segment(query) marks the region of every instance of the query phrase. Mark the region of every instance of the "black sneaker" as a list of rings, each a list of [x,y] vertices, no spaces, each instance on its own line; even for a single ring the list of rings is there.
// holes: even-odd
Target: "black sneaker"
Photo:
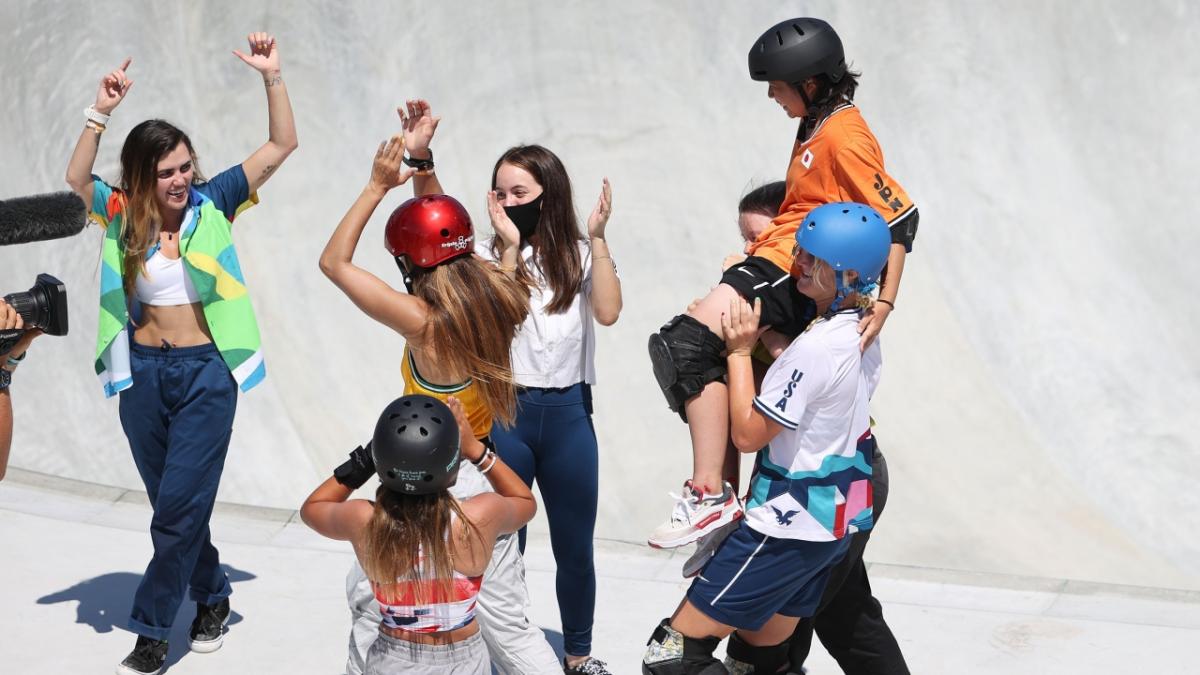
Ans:
[[[586,660],[573,667],[567,665],[566,659],[563,660],[564,672],[567,675],[613,675],[607,669],[605,663],[593,657],[588,656]]]
[[[168,650],[168,643],[164,640],[156,640],[143,636],[139,636],[132,652],[117,666],[116,673],[120,675],[157,675],[163,668]]]
[[[213,605],[208,605],[201,603],[197,603],[196,615],[189,630],[189,646],[192,652],[209,653],[215,651],[221,647],[223,642],[224,626],[228,622],[230,614],[230,607],[228,597]]]

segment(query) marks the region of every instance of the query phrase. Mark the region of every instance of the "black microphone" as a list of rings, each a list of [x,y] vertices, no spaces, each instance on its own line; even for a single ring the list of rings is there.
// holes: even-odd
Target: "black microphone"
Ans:
[[[72,236],[80,233],[87,223],[87,207],[76,193],[68,191],[59,192],[0,200],[0,246],[29,243]]]

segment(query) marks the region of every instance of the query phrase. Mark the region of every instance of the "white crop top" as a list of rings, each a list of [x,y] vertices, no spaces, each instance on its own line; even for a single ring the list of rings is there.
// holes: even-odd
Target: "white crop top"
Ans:
[[[181,259],[169,259],[159,249],[145,264],[145,272],[138,275],[135,283],[137,299],[143,304],[155,306],[170,306],[190,304],[200,302],[200,297],[185,269]]]

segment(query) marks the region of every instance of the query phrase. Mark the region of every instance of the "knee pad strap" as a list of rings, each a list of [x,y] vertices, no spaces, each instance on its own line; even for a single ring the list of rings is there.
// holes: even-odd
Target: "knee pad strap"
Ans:
[[[789,663],[789,640],[773,646],[756,646],[748,644],[736,631],[731,635],[727,645],[725,665],[729,672],[734,675],[747,675],[774,674],[780,672],[780,669]]]
[[[720,642],[720,638],[713,637],[703,638],[689,638],[670,627],[670,619],[663,619],[653,633],[647,643],[648,647],[643,659],[642,670],[643,675],[727,675],[725,667],[711,655]]]
[[[666,398],[671,410],[680,414],[685,420],[684,409],[685,402],[700,393],[709,382],[723,379],[726,373],[726,363],[722,355],[725,346],[723,340],[702,323],[689,315],[677,315],[650,337],[648,348],[656,379]]]

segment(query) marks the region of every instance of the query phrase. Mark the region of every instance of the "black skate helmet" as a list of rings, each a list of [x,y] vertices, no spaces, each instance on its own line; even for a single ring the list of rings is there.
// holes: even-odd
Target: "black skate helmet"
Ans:
[[[749,53],[749,68],[751,79],[758,81],[780,80],[795,85],[810,77],[821,74],[826,75],[831,83],[840,81],[847,69],[841,40],[831,26],[823,20],[812,18],[797,18],[779,23],[768,30],[755,42]]]
[[[376,425],[372,443],[372,454],[378,475],[383,486],[401,495],[418,495],[435,493],[451,486],[456,482],[460,457],[460,441],[457,423],[449,408],[441,400],[425,395],[407,395],[395,400],[385,408]]]

